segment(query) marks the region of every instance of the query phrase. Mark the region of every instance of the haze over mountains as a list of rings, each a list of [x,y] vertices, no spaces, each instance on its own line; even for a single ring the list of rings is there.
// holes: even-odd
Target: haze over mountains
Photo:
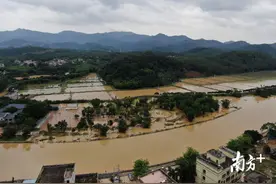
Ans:
[[[169,36],[162,34],[154,35],[156,36],[141,35],[130,32],[114,32],[104,33],[88,34],[70,31],[65,31],[58,33],[46,33],[22,29],[18,29],[13,31],[6,31],[0,32],[0,48],[34,46],[50,48],[59,48],[83,50],[121,51],[123,52],[136,51],[144,51],[149,50],[167,52],[183,52],[198,48],[215,48],[223,50],[247,50],[264,52],[276,56],[276,44],[268,44],[252,45],[244,41],[233,42],[233,41],[223,43],[215,40],[203,40],[205,39],[194,40],[186,36]]]

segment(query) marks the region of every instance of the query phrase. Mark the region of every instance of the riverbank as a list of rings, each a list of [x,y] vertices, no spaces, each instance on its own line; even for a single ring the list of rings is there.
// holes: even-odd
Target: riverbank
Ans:
[[[269,98],[258,102],[254,97],[244,97],[234,104],[243,108],[235,112],[211,121],[207,123],[202,123],[194,125],[163,132],[141,136],[131,137],[126,139],[106,140],[90,142],[83,142],[76,144],[72,143],[64,144],[50,144],[46,143],[34,144],[1,144],[0,149],[1,155],[0,162],[3,169],[0,174],[0,180],[9,180],[13,177],[18,178],[36,178],[40,170],[43,165],[48,165],[72,163],[76,163],[77,167],[76,174],[96,172],[103,173],[106,171],[113,171],[119,164],[121,170],[127,170],[133,167],[134,161],[141,158],[146,159],[152,164],[156,164],[166,162],[179,157],[186,151],[187,147],[192,147],[202,153],[225,144],[230,140],[239,136],[246,130],[257,130],[266,122],[274,122],[276,118],[274,107],[276,102],[276,98]]]
[[[232,107],[230,110],[226,111],[223,112],[223,114],[219,114],[214,116],[212,115],[211,114],[210,118],[202,120],[200,118],[195,120],[196,121],[187,123],[184,122],[180,124],[182,125],[178,125],[176,122],[176,126],[174,126],[166,128],[156,130],[147,132],[142,132],[131,134],[119,134],[118,136],[112,137],[102,137],[86,140],[77,140],[77,139],[70,141],[66,140],[62,141],[62,136],[57,138],[59,138],[59,141],[51,140],[47,140],[48,138],[48,136],[44,138],[40,139],[44,141],[35,140],[37,139],[30,141],[0,141],[0,144],[6,144],[13,143],[17,144],[28,143],[37,144],[41,142],[44,143],[57,144],[74,143],[87,142],[102,141],[106,140],[123,139],[140,136],[152,134],[159,133],[172,130],[181,128],[195,125],[205,123],[207,123],[216,119],[218,119],[235,112],[241,110],[241,107]]]

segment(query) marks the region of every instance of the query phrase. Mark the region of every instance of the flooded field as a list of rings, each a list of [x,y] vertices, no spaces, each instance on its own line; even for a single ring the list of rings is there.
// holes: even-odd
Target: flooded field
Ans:
[[[22,79],[26,78],[32,79],[45,77],[49,77],[52,75],[32,75],[34,76],[24,77],[15,77],[16,80],[24,80]]]
[[[54,126],[56,124],[60,121],[65,120],[68,124],[68,128],[72,128],[76,127],[80,120],[81,119],[73,117],[77,114],[81,117],[82,113],[81,113],[84,107],[88,107],[90,105],[85,103],[83,104],[77,104],[77,109],[72,109],[66,104],[60,104],[59,106],[59,110],[50,112],[47,119],[45,121],[43,125],[41,125],[40,130],[47,130],[47,125],[48,123]]]
[[[216,90],[221,91],[234,90],[232,89],[234,88],[225,86],[219,85],[214,84],[212,85],[206,85],[202,87],[204,87]]]
[[[261,125],[267,122],[274,122],[276,118],[274,111],[274,107],[276,103],[276,99],[272,98],[261,101],[256,101],[254,97],[245,97],[238,101],[237,105],[243,107],[243,109],[219,119],[214,120],[210,122],[186,127],[169,131],[124,139],[101,141],[86,143],[50,144],[3,144],[0,148],[1,158],[0,156],[1,169],[0,176],[0,180],[9,180],[13,177],[17,178],[36,178],[40,170],[42,165],[51,164],[58,164],[75,162],[77,165],[76,173],[83,173],[111,171],[119,164],[121,169],[128,169],[133,167],[133,162],[137,159],[143,158],[148,159],[151,164],[155,164],[171,160],[178,157],[190,146],[202,152],[212,148],[216,148],[223,145],[231,139],[240,135],[244,130],[251,129],[259,129]]]
[[[190,91],[184,89],[172,86],[167,86],[169,87],[159,87],[158,90],[162,91],[160,92],[173,93],[186,93]]]
[[[72,96],[72,100],[91,100],[97,98],[103,100],[111,100],[111,96],[106,92],[88,92],[84,93],[74,93]]]
[[[66,87],[65,92],[80,92],[95,91],[103,91],[105,90],[104,86],[95,86],[91,87],[81,87],[67,88]]]
[[[195,92],[212,92],[216,90],[212,89],[209,89],[204,87],[193,85],[191,85],[183,82],[181,83],[176,83],[176,86],[181,87],[188,90]]]
[[[33,98],[34,100],[41,101],[49,100],[50,101],[57,101],[68,100],[70,98],[70,94],[56,94],[54,95],[40,95]]]
[[[31,89],[21,92],[20,93],[20,94],[25,95],[32,95],[47,94],[52,94],[59,93],[61,92],[61,88],[59,87],[53,87],[55,88],[51,88],[37,89]]]
[[[154,88],[150,89],[146,89],[136,90],[132,90],[116,91],[111,92],[109,93],[115,96],[120,99],[122,98],[129,97],[144,96],[151,95],[155,95],[155,93],[159,93],[163,92],[157,89]]]

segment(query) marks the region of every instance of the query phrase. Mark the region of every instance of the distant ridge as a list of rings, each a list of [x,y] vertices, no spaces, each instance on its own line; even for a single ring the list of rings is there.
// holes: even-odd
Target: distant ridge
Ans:
[[[209,48],[225,50],[244,50],[264,52],[271,55],[276,56],[276,44],[265,44],[253,45],[243,41],[236,41],[222,42],[214,40],[208,40],[202,39],[194,40],[184,35],[178,36],[170,36],[160,33],[154,36],[136,34],[131,32],[113,32],[89,34],[67,30],[57,33],[50,33],[35,31],[24,29],[17,29],[13,31],[4,31],[0,32],[0,48],[19,47],[32,46],[50,48],[75,49],[78,50],[91,50],[114,51],[128,52],[133,51],[148,51],[146,50],[165,52],[183,52],[198,48]]]

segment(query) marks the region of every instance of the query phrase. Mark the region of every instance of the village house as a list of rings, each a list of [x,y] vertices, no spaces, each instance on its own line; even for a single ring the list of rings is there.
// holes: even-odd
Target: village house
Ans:
[[[20,65],[28,65],[28,66],[32,65],[37,66],[37,61],[30,60],[27,60],[23,61],[24,62]]]
[[[6,66],[2,63],[0,63],[0,68],[4,68]]]
[[[48,61],[48,65],[51,66],[61,66],[67,63],[67,61],[66,60],[58,59],[53,59],[55,60]]]
[[[139,178],[139,181],[142,183],[178,183],[175,181],[170,177],[166,174],[166,172],[161,169],[157,169],[159,170],[152,171],[145,175]]]
[[[201,154],[201,155],[197,157],[196,164],[196,172],[197,174],[196,179],[196,183],[229,183],[238,182],[241,177],[242,172],[235,172],[231,173],[230,168],[233,163],[232,158],[236,157],[236,152],[235,152],[230,149],[226,147],[222,146],[217,150],[213,149],[208,151],[204,154]]]
[[[266,175],[260,172],[254,171],[251,172],[244,176],[243,180],[242,178],[243,182],[248,183],[271,183],[271,178],[270,178]]]
[[[17,115],[21,113],[25,107],[25,104],[10,104],[5,107],[1,109],[0,110],[0,123],[4,123],[2,122],[9,123],[13,123],[16,116]],[[15,107],[17,110],[17,111],[13,113],[7,112],[4,111],[9,108],[11,107]]]
[[[74,162],[69,164],[55,165],[51,165],[43,166],[35,182],[36,183],[97,183],[98,181],[98,175],[97,173],[85,174],[76,175],[75,172],[75,166]]]

